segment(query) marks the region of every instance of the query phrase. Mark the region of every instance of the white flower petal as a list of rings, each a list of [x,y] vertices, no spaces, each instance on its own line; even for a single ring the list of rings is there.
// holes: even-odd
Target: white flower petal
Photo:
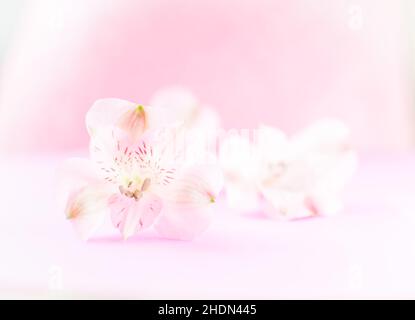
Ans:
[[[216,198],[221,190],[223,181],[221,171],[215,166],[199,166],[186,169],[182,171],[180,176],[171,183],[162,194],[164,206],[159,220],[156,222],[155,227],[161,235],[168,238],[181,239],[190,239],[203,231],[209,225],[212,215],[212,206]]]
[[[65,161],[64,163],[57,171],[56,179],[57,179],[55,188],[58,208],[59,212],[65,212],[66,217],[73,223],[75,229],[82,239],[88,239],[100,225],[107,214],[109,214],[108,207],[108,198],[114,190],[111,186],[104,183],[96,171],[94,164],[90,161],[84,159],[72,158]]]
[[[89,147],[91,160],[94,164],[100,177],[107,182],[116,185],[116,187],[123,183],[134,170],[135,162],[134,158],[137,145],[131,144],[129,137],[124,131],[111,126],[101,127],[95,131],[94,137],[91,138]]]
[[[139,138],[148,130],[157,129],[176,122],[176,118],[173,116],[172,111],[157,107],[145,106],[119,99],[102,99],[95,102],[94,104],[88,112],[86,118],[86,123],[89,134],[93,138],[97,130],[102,127],[113,126],[126,132],[132,143],[136,143]]]
[[[162,201],[157,197],[148,193],[144,193],[142,197],[138,200],[121,195],[116,195],[112,196],[109,202],[111,210],[111,216],[114,226],[119,229],[125,240],[140,231],[151,226],[159,214],[162,208]]]
[[[134,110],[138,105],[129,101],[119,99],[111,98],[103,99],[97,100],[86,114],[86,126],[89,133],[92,138],[96,129],[105,126],[115,125],[118,123],[122,116]]]
[[[291,218],[316,215],[327,215],[337,213],[341,207],[340,194],[344,186],[350,178],[356,167],[356,155],[350,145],[348,128],[337,120],[323,120],[308,128],[296,135],[291,139],[286,158],[277,174],[270,179],[263,179],[260,184],[261,191],[274,209],[269,211]]]
[[[68,219],[70,219],[81,238],[85,240],[87,239],[97,230],[104,220],[109,214],[108,200],[110,196],[110,191],[105,184],[97,184],[95,185],[90,185],[72,193],[69,197],[65,212]]]
[[[102,182],[92,162],[88,160],[79,158],[70,158],[65,161],[57,170],[55,178],[55,197],[57,201],[58,212],[63,212],[66,208],[69,196],[75,191],[77,191],[89,185],[95,184],[99,184]]]
[[[164,194],[162,195],[163,199],[167,201],[183,207],[196,208],[207,205],[216,201],[216,199],[223,186],[223,179],[222,174],[218,167],[213,165],[200,165],[182,169],[182,171],[178,173],[175,179],[169,186],[165,188]]]

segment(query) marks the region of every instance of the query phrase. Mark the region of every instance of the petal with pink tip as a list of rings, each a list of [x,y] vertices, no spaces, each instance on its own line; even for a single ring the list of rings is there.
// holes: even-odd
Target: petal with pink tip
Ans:
[[[110,191],[105,184],[96,184],[87,186],[71,193],[68,199],[67,206],[65,211],[67,218],[72,222],[74,227],[82,239],[87,240],[99,227],[109,213],[108,200],[110,196]]]
[[[99,176],[93,163],[87,160],[77,158],[73,158],[67,160],[57,172],[57,183],[56,185],[57,199],[60,212],[64,211],[68,219],[70,219],[74,227],[82,239],[88,239],[101,224],[106,215],[109,214],[107,201],[110,195],[114,191],[111,185],[105,184]]]
[[[212,215],[212,206],[222,187],[222,175],[219,169],[214,166],[202,166],[198,167],[194,167],[184,170],[181,174],[164,193],[163,198],[165,205],[160,216],[155,225],[156,230],[163,236],[168,238],[188,240],[194,237],[206,229],[210,222]]]
[[[109,126],[114,126],[126,132],[131,140],[134,144],[143,134],[146,130],[159,128],[173,123],[177,120],[172,114],[172,112],[163,108],[156,107],[144,106],[120,99],[102,99],[95,102],[94,104],[88,112],[86,118],[86,123],[88,131],[91,137],[94,137],[96,130],[102,127]]]
[[[138,140],[144,133],[149,127],[147,116],[143,106],[140,105],[135,108],[124,113],[117,121],[116,126],[125,131],[128,132],[133,142]]]
[[[110,198],[109,203],[111,210],[111,218],[114,225],[121,233],[124,239],[128,238],[140,231],[151,226],[159,214],[162,208],[162,203],[159,198],[151,194],[144,193],[142,197],[137,200],[136,199],[127,197],[123,195],[114,195]]]
[[[138,105],[129,101],[113,98],[109,98],[107,99],[101,99],[96,101],[89,110],[86,115],[86,126],[89,133],[91,137],[93,137],[96,129],[100,127],[112,125],[116,125],[120,121],[121,117],[129,112],[133,111]]]
[[[70,194],[92,184],[100,184],[102,181],[99,176],[93,163],[89,160],[78,158],[70,158],[63,163],[57,170],[55,178],[55,189],[58,209],[59,213],[65,211]]]
[[[184,207],[195,208],[215,202],[215,200],[223,186],[223,177],[221,172],[217,166],[213,165],[200,165],[183,169],[177,175],[175,179],[165,190],[162,196],[164,200],[171,202]]]

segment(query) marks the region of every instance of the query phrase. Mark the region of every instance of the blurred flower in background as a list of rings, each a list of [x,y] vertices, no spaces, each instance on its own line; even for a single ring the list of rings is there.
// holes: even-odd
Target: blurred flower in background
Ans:
[[[324,119],[310,126],[291,137],[287,137],[284,133],[276,128],[262,125],[256,130],[254,137],[232,134],[227,137],[221,145],[220,160],[226,183],[227,202],[229,207],[243,213],[262,212],[275,219],[287,220],[317,216],[332,215],[339,212],[342,207],[341,195],[344,187],[356,170],[357,160],[354,148],[350,145],[348,128],[342,123],[333,119]]]

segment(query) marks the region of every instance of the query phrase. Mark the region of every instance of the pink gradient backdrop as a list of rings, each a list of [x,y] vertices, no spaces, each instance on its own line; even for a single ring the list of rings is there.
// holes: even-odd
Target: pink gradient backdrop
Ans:
[[[415,173],[413,146],[413,94],[411,90],[408,32],[402,2],[385,0],[268,0],[201,0],[195,1],[173,0],[29,0],[1,69],[0,100],[0,297],[59,298],[123,297],[132,298],[320,298],[415,297],[414,187]],[[361,150],[361,166],[346,191],[344,213],[332,218],[311,219],[288,223],[231,215],[220,200],[213,226],[193,242],[168,241],[156,237],[152,231],[122,242],[113,230],[103,230],[94,241],[85,243],[78,240],[71,226],[53,204],[55,170],[67,156],[86,153],[88,139],[84,124],[85,113],[96,98],[115,97],[146,103],[157,88],[177,84],[187,86],[203,101],[215,105],[223,118],[226,127],[254,128],[261,121],[292,132],[321,117],[337,116],[351,127],[355,143]],[[50,287],[55,265],[62,273],[62,289]],[[355,25],[356,9],[362,12],[361,24]]]
[[[87,137],[83,120],[86,111],[95,99],[105,97],[118,97],[146,103],[154,91],[163,85],[178,84],[189,86],[202,100],[217,106],[227,127],[251,128],[261,121],[278,126],[291,132],[322,116],[338,116],[349,124],[354,134],[356,144],[366,149],[406,149],[411,143],[411,98],[408,91],[407,40],[402,30],[402,9],[398,1],[311,1],[307,0],[285,1],[240,1],[126,0],[118,1],[92,0],[30,1],[22,20],[22,24],[4,65],[0,99],[0,145],[3,149],[34,152],[78,149],[86,145]],[[361,23],[356,25],[356,6],[362,13]]]
[[[349,186],[345,214],[328,218],[307,219],[295,222],[281,222],[252,217],[233,216],[223,206],[220,198],[218,212],[210,228],[194,241],[169,241],[159,238],[151,229],[124,242],[107,220],[108,229],[104,228],[95,238],[86,243],[77,238],[71,225],[56,212],[50,199],[53,192],[53,170],[63,161],[62,157],[32,157],[29,163],[25,157],[0,160],[0,175],[9,187],[1,191],[4,199],[0,203],[0,212],[9,214],[2,218],[2,231],[0,235],[0,297],[59,298],[214,299],[333,298],[415,298],[415,292],[415,240],[413,231],[415,227],[413,191],[415,187],[414,156],[372,156],[362,162],[359,170]],[[32,182],[25,184],[26,197],[23,202],[21,196],[21,183],[29,176]]]

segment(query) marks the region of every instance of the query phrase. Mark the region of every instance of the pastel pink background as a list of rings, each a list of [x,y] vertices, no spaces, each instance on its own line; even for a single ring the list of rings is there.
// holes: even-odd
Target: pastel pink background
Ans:
[[[0,175],[8,186],[2,190],[0,248],[0,298],[68,298],[203,299],[208,299],[347,298],[415,298],[415,236],[415,201],[413,195],[415,188],[414,156],[372,156],[365,159],[347,189],[345,212],[330,218],[307,219],[295,222],[281,222],[264,219],[257,215],[245,217],[230,214],[220,198],[216,216],[208,230],[194,241],[172,241],[161,239],[151,230],[125,241],[110,227],[102,229],[89,243],[82,242],[62,214],[55,211],[52,200],[54,182],[53,173],[64,157],[20,157],[0,161]],[[31,180],[24,188],[26,196],[22,197],[22,183],[28,176]]]
[[[400,2],[363,0],[355,1],[302,0],[288,1],[201,0],[197,1],[171,0],[124,0],[118,1],[96,0],[29,1],[21,20],[21,24],[5,62],[0,97],[0,145],[3,149],[30,152],[79,149],[87,144],[87,138],[83,120],[86,111],[97,97],[119,97],[146,104],[154,92],[162,86],[176,84],[188,86],[203,100],[217,107],[227,127],[251,128],[262,122],[278,126],[291,132],[322,116],[338,116],[351,127],[357,145],[367,149],[404,149],[411,145],[413,116],[411,85],[408,64],[408,33],[404,31],[404,9]],[[356,24],[356,8],[361,11],[361,23]]]
[[[414,133],[413,68],[410,12],[415,15],[415,6],[404,6],[405,1],[373,0],[250,0],[118,0],[27,0],[0,68],[0,297],[61,298],[415,298],[415,254],[414,211],[415,170],[413,150]],[[115,97],[146,103],[159,87],[177,84],[187,86],[203,101],[216,106],[226,127],[253,128],[261,121],[292,132],[321,117],[336,116],[349,125],[360,154],[360,168],[345,192],[345,208],[340,216],[287,223],[265,220],[258,214],[243,218],[228,211],[220,198],[216,217],[210,229],[194,242],[160,240],[152,231],[123,242],[112,229],[104,229],[95,240],[86,243],[79,241],[61,212],[56,212],[53,201],[55,168],[67,157],[86,153],[88,139],[84,124],[85,113],[96,98]],[[356,10],[361,10],[363,20],[355,25]]]

